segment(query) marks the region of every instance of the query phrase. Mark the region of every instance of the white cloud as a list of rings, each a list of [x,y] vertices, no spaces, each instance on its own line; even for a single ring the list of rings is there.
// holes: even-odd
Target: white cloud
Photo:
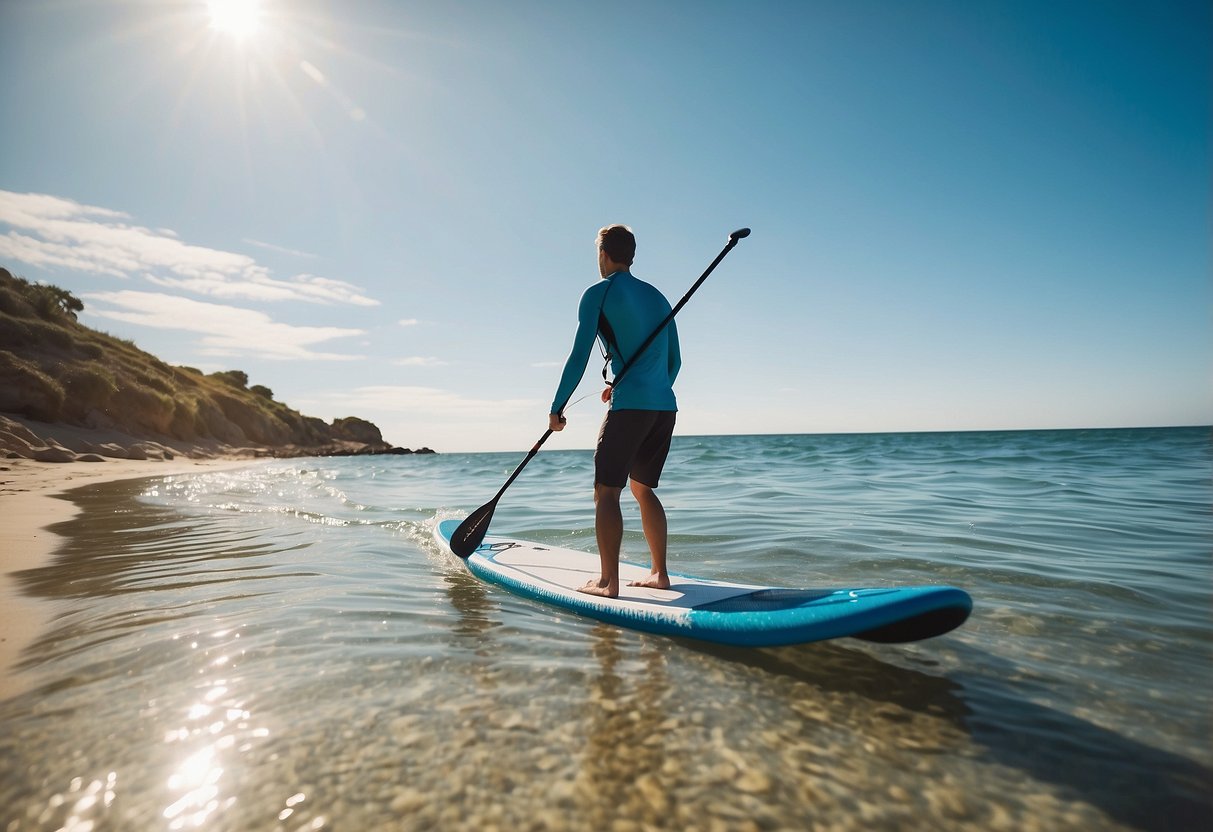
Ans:
[[[216,356],[248,356],[276,360],[318,360],[341,361],[360,360],[363,356],[314,351],[311,347],[336,339],[365,334],[363,330],[332,327],[295,326],[277,322],[261,312],[229,306],[197,301],[173,295],[126,290],[128,291],[86,293],[82,297],[89,302],[88,315],[150,327],[197,333],[200,354]]]
[[[378,306],[379,302],[361,294],[358,288],[343,282],[305,274],[298,275],[290,281],[282,281],[263,276],[252,275],[245,282],[235,282],[220,274],[214,273],[197,277],[177,278],[146,275],[150,283],[167,288],[183,289],[195,293],[225,299],[241,298],[260,301],[296,300],[320,303],[339,303],[360,306]]]
[[[102,262],[75,246],[50,242],[14,232],[0,236],[0,258],[39,267],[68,269],[125,278],[139,265],[136,261],[129,261],[116,265],[108,257]]]
[[[0,256],[31,265],[64,268],[123,278],[141,274],[157,285],[225,299],[241,298],[262,301],[291,300],[325,304],[375,306],[380,304],[350,283],[303,273],[288,280],[272,278],[270,270],[246,255],[183,243],[174,232],[164,229],[155,230],[126,223],[131,217],[123,213],[44,194],[21,194],[0,190],[0,221],[14,229],[0,238]]]
[[[419,320],[415,318],[411,318],[409,319],[402,319],[397,323],[403,327],[408,327],[415,326],[419,324]]]
[[[130,219],[129,214],[109,209],[83,205],[70,200],[43,194],[19,194],[0,190],[0,216],[14,215],[52,219],[64,219],[81,216],[91,216],[117,220]],[[18,224],[6,218],[9,223]]]

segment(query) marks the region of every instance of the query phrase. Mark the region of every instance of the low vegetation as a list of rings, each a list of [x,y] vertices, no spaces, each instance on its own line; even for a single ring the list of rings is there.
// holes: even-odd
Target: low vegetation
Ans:
[[[39,421],[102,429],[116,429],[132,435],[158,435],[185,441],[215,440],[226,445],[331,449],[339,443],[356,443],[378,451],[388,451],[377,426],[353,416],[330,423],[303,415],[274,399],[271,388],[250,384],[247,374],[237,369],[207,374],[191,367],[173,367],[126,341],[79,324],[76,316],[85,307],[70,291],[29,282],[0,267],[0,411]]]

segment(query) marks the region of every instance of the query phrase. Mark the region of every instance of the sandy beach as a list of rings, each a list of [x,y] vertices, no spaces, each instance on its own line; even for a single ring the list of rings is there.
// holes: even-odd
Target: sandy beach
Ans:
[[[110,481],[244,467],[256,461],[248,458],[193,459],[180,456],[170,460],[131,460],[107,459],[100,461],[39,462],[28,459],[0,459],[0,699],[19,693],[27,682],[14,669],[22,651],[38,634],[55,613],[53,605],[24,596],[11,573],[45,565],[50,561],[59,539],[48,527],[72,517],[76,510],[71,502],[56,497],[71,489]]]

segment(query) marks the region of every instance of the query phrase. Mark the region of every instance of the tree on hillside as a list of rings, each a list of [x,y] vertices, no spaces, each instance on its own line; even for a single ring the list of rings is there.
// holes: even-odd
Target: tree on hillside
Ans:
[[[18,297],[23,298],[35,314],[47,321],[59,317],[68,317],[76,321],[77,314],[85,309],[82,301],[69,291],[53,285],[34,283],[23,277],[14,275],[6,269],[0,267],[0,285],[16,292]],[[10,313],[21,315],[10,308]]]
[[[69,291],[49,284],[31,285],[31,300],[39,316],[48,319],[55,316],[64,316],[69,317],[73,320],[77,320],[77,313],[83,311],[83,303]]]

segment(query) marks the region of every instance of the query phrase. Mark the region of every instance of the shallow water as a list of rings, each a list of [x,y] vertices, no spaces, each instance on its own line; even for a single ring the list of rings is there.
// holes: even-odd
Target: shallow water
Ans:
[[[763,651],[725,648],[619,630],[481,584],[429,540],[433,520],[465,513],[493,496],[522,454],[479,454],[268,462],[241,470],[83,489],[72,494],[84,511],[55,530],[67,537],[53,564],[18,574],[26,592],[54,604],[58,616],[21,662],[30,690],[0,703],[0,829],[643,829],[1206,829],[1213,821],[1208,691],[1213,688],[1210,609],[1213,465],[1209,429],[846,436],[677,437],[660,493],[670,514],[673,567],[685,573],[786,586],[948,583],[967,589],[976,601],[971,621],[953,634],[911,645],[877,645],[845,640]],[[589,452],[543,452],[508,491],[495,514],[493,531],[593,550]],[[626,510],[625,558],[646,560],[635,507]]]

